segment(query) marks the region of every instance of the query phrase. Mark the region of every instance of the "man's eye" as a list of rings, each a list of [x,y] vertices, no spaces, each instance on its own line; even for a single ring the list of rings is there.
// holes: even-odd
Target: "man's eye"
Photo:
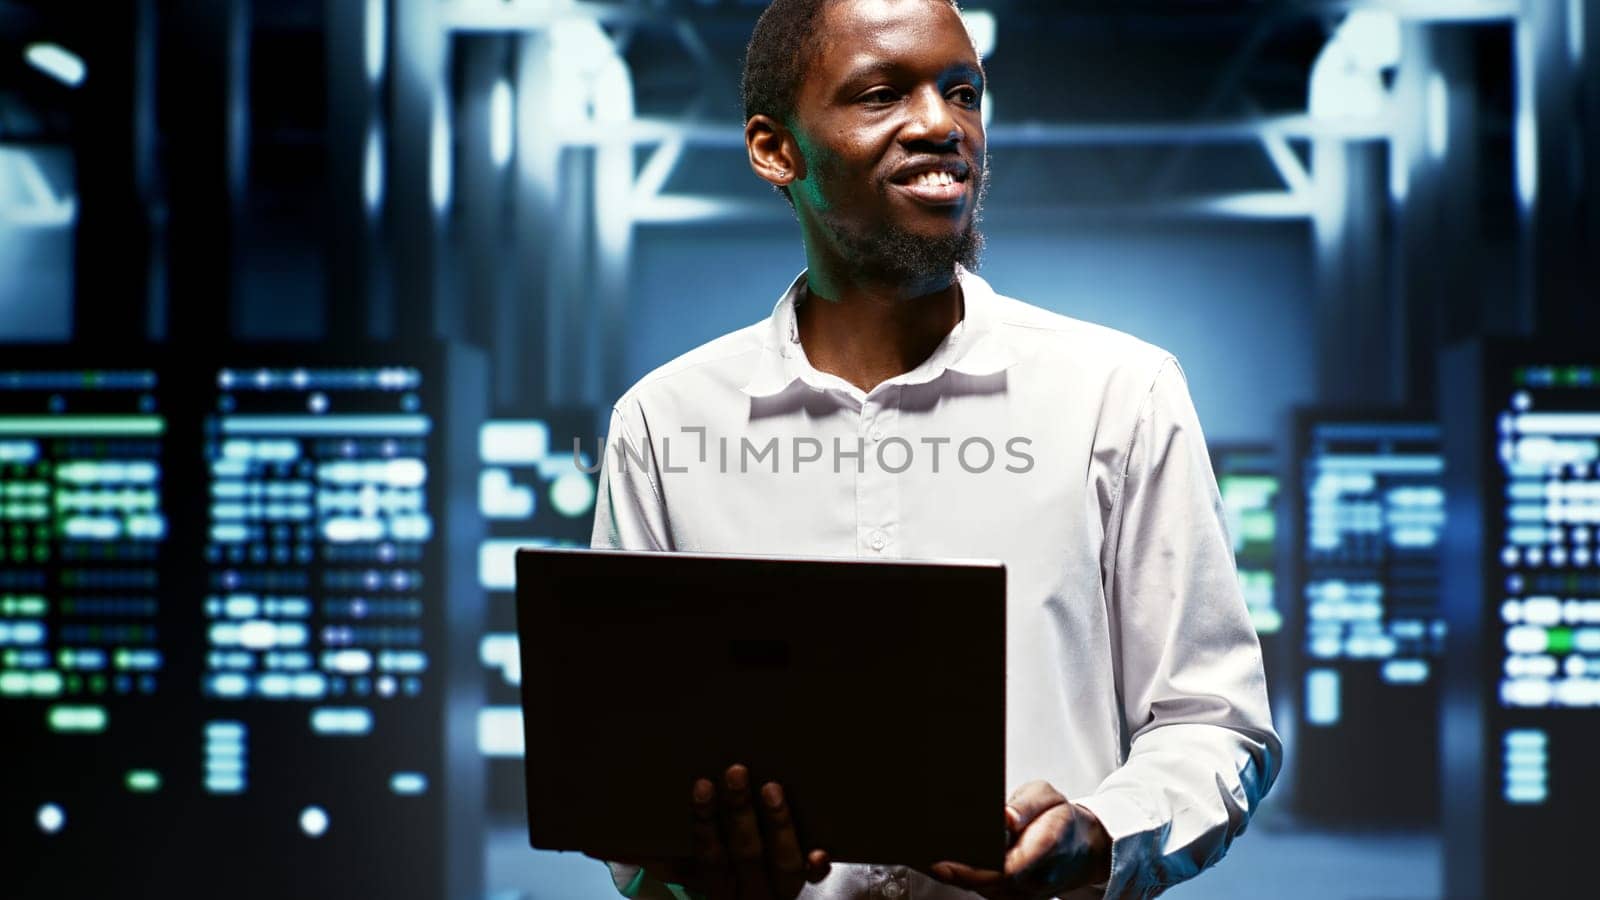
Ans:
[[[881,104],[894,103],[898,98],[897,93],[891,89],[887,88],[879,88],[868,92],[861,97],[861,100],[868,103]]]
[[[965,86],[953,90],[950,95],[956,102],[969,106],[975,106],[979,103],[980,97],[978,91],[974,88],[969,86]]]

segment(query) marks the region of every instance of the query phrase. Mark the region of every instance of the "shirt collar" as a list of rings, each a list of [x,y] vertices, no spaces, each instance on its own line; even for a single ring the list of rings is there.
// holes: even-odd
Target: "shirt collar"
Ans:
[[[993,320],[997,298],[989,283],[959,265],[956,273],[963,294],[964,317],[920,366],[885,383],[916,384],[932,381],[948,370],[971,376],[993,375],[1010,367],[1016,361],[1013,349],[994,331]],[[762,332],[762,349],[751,377],[741,390],[752,398],[777,395],[798,380],[818,390],[842,390],[859,393],[856,388],[836,376],[816,370],[810,364],[799,341],[795,311],[796,303],[806,289],[806,273],[802,271],[779,299]]]

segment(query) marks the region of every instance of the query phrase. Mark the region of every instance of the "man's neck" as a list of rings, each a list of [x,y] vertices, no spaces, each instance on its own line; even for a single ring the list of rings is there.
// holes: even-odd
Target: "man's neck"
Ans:
[[[962,293],[952,271],[949,281],[906,285],[882,282],[860,276],[809,269],[806,292],[796,311],[798,336],[812,366],[821,371],[831,373],[867,392],[886,380],[912,370],[925,361],[961,320],[964,312]]]

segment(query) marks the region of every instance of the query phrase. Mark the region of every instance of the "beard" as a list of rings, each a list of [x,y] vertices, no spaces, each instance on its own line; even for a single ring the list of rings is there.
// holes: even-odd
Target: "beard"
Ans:
[[[893,283],[919,285],[946,281],[953,276],[957,263],[969,271],[976,271],[980,265],[984,239],[979,227],[988,180],[987,155],[972,170],[974,200],[972,213],[963,229],[956,233],[933,236],[918,234],[892,223],[877,228],[865,229],[835,219],[829,222],[840,251],[865,274],[875,279]]]

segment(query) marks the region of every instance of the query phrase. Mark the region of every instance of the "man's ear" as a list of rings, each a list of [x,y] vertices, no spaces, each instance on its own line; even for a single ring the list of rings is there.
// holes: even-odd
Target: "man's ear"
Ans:
[[[758,176],[777,187],[784,188],[805,177],[804,163],[792,131],[767,115],[755,115],[746,123],[745,140],[751,167]]]

